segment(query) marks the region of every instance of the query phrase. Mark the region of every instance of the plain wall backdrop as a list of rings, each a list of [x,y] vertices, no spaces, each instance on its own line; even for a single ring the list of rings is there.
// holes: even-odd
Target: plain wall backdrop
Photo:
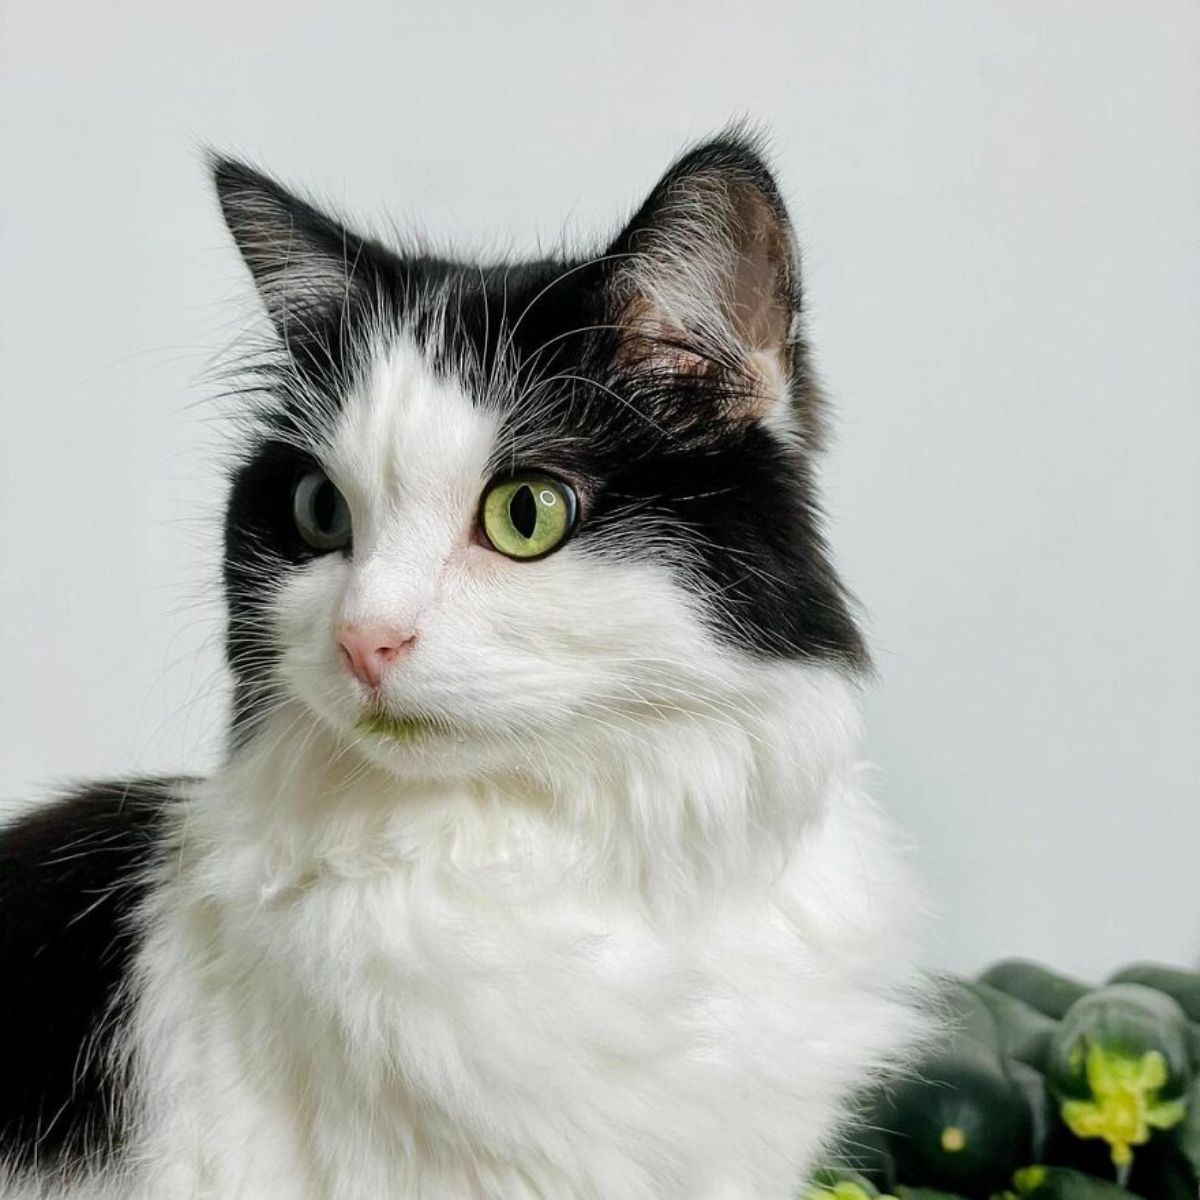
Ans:
[[[684,144],[742,114],[766,124],[804,248],[812,339],[837,420],[825,474],[831,535],[846,578],[864,603],[880,676],[867,705],[877,790],[911,839],[940,915],[930,961],[966,970],[1002,953],[1024,952],[1091,975],[1135,956],[1200,959],[1200,7],[1189,0],[903,0],[766,3],[411,3],[394,0],[0,3],[0,793],[15,803],[78,775],[205,768],[220,751],[222,710],[216,544],[223,428],[209,370],[253,316],[249,285],[221,226],[202,166],[201,144],[238,152],[379,227],[387,216],[463,248],[500,252],[611,232]]]

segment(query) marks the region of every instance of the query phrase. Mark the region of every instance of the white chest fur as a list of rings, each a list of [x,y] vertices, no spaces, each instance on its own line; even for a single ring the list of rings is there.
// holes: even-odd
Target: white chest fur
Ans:
[[[774,869],[706,891],[692,879],[660,880],[655,895],[604,876],[589,840],[559,813],[526,797],[449,787],[381,799],[364,776],[355,802],[322,793],[329,780],[297,772],[291,802],[298,813],[331,806],[323,819],[276,824],[260,796],[244,795],[260,770],[279,770],[269,757],[236,766],[201,789],[186,816],[143,960],[143,990],[134,1037],[146,1099],[142,1161],[159,1200],[169,1196],[457,1200],[787,1198],[847,1096],[871,1070],[905,1053],[917,1025],[909,1003],[912,897],[875,811],[844,770],[824,775],[823,794]]]

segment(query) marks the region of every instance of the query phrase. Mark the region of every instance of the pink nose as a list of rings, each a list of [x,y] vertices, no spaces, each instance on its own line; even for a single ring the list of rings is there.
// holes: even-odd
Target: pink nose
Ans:
[[[344,662],[358,680],[373,691],[380,686],[386,667],[402,655],[414,643],[415,635],[403,633],[390,626],[376,624],[363,626],[344,625],[336,634],[336,641],[341,651]]]

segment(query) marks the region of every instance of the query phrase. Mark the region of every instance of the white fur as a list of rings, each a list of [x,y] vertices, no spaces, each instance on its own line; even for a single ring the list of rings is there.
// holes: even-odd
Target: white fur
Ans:
[[[391,344],[318,450],[354,513],[355,558],[330,555],[293,574],[274,599],[273,624],[284,647],[276,708],[246,748],[181,802],[165,867],[147,913],[129,1048],[138,1077],[134,1154],[119,1177],[79,1185],[74,1197],[255,1200],[777,1200],[789,1199],[846,1100],[879,1068],[904,1057],[916,1034],[911,926],[918,905],[890,832],[861,787],[855,686],[830,668],[758,661],[715,641],[675,563],[628,559],[573,544],[534,564],[508,561],[469,540],[480,489],[509,449],[497,440],[501,414],[430,374],[414,344]],[[450,732],[402,746],[354,730],[364,698],[336,660],[332,629],[345,618],[403,621],[419,639],[387,684],[390,705],[442,718]]]

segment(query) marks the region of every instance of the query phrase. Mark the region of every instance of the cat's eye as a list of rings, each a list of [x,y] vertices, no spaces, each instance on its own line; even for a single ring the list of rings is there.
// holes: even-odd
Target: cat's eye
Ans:
[[[319,552],[329,552],[347,547],[351,540],[351,517],[345,499],[336,487],[321,470],[311,470],[300,477],[296,484],[293,499],[293,514],[297,530],[308,545]]]
[[[482,530],[491,546],[500,553],[514,559],[528,560],[542,557],[561,546],[574,527],[578,506],[576,494],[570,486],[550,476],[525,474],[494,482],[483,495],[480,516]]]

